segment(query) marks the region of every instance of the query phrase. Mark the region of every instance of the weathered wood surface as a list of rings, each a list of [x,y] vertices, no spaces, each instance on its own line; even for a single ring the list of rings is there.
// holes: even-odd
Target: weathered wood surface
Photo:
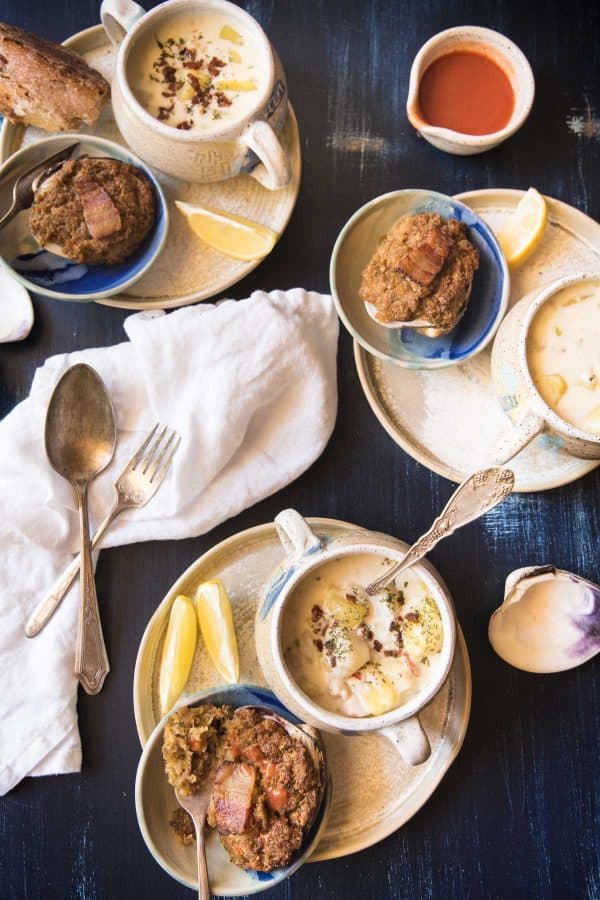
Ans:
[[[600,218],[600,8],[594,0],[495,3],[466,0],[282,2],[251,0],[245,6],[263,24],[283,56],[301,132],[304,162],[302,191],[290,226],[271,257],[227,295],[241,298],[255,288],[283,288],[295,285],[327,290],[329,254],[339,228],[360,204],[382,192],[403,187],[428,187],[449,193],[484,187],[535,187]],[[489,613],[500,602],[505,575],[516,566],[550,561],[599,581],[600,477],[596,472],[574,485],[543,494],[519,496],[437,548],[431,555],[453,592],[470,651],[474,680],[472,720],[462,753],[430,801],[399,833],[357,856],[305,868],[270,895],[273,900],[288,898],[451,898],[593,900],[600,898],[599,661],[570,673],[541,678],[511,670],[494,655],[485,637]],[[134,818],[133,785],[139,750],[132,714],[131,687],[136,648],[150,613],[179,573],[210,545],[242,528],[271,519],[281,507],[295,506],[306,514],[339,517],[410,539],[422,531],[453,489],[450,483],[428,472],[396,447],[374,419],[360,390],[347,333],[339,340],[340,410],[336,431],[322,459],[294,485],[199,539],[105,550],[98,566],[98,589],[112,670],[102,695],[79,699],[85,765],[81,775],[26,781],[0,802],[0,897],[75,900],[191,897],[156,866],[144,846]],[[411,60],[423,41],[442,28],[465,23],[491,26],[511,36],[528,55],[537,77],[537,97],[531,117],[519,134],[495,151],[471,159],[443,155],[418,138],[406,120],[404,107]],[[28,341],[0,348],[0,413],[5,414],[27,394],[35,368],[50,354],[122,341],[123,312],[97,306],[38,300],[34,330]],[[30,0],[2,0],[1,18],[59,40],[97,21],[97,0],[53,4]]]

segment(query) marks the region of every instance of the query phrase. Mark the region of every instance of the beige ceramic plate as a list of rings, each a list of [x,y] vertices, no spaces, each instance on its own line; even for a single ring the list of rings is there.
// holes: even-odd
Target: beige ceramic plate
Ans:
[[[335,858],[359,851],[385,838],[405,823],[429,798],[460,750],[469,720],[471,697],[471,680],[469,660],[462,633],[459,628],[455,661],[447,682],[421,716],[432,746],[432,755],[425,765],[417,767],[406,766],[386,738],[374,735],[348,737],[324,734],[333,787],[332,807],[325,834],[311,861]],[[234,535],[205,553],[179,578],[157,609],[147,626],[137,656],[134,678],[134,711],[139,736],[143,745],[158,721],[157,682],[161,648],[170,607],[177,593],[192,595],[203,580],[221,577],[231,597],[240,652],[241,682],[264,684],[254,646],[254,619],[259,596],[273,570],[282,560],[284,553],[272,522]],[[219,678],[199,640],[190,678],[183,697],[219,684]],[[308,519],[309,523],[319,535],[328,536],[355,527],[343,522],[326,519]]]
[[[246,174],[220,183],[200,185],[182,182],[154,170],[169,202],[170,227],[164,251],[148,273],[125,293],[99,302],[105,305],[129,309],[170,308],[185,305],[210,298],[232,286],[251,272],[261,260],[245,261],[235,260],[207,246],[193,234],[184,217],[173,205],[175,200],[208,205],[243,216],[267,226],[279,234],[285,230],[296,202],[300,184],[301,162],[299,133],[296,119],[290,104],[288,119],[281,139],[290,152],[292,167],[292,180],[287,187],[278,191],[268,191]],[[98,25],[78,33],[65,41],[65,45],[78,52],[110,81],[114,69],[116,54],[102,26]],[[0,163],[23,145],[34,142],[48,135],[34,128],[24,128],[5,121],[0,134]],[[109,105],[92,130],[87,128],[81,129],[123,144]]]
[[[361,384],[374,413],[396,443],[415,459],[438,474],[458,483],[474,471],[491,463],[499,436],[510,424],[494,394],[490,366],[490,348],[463,364],[438,371],[407,370],[373,357],[355,342],[354,355]],[[525,264],[511,272],[510,308],[522,297],[569,273],[592,273],[600,271],[600,224],[567,204],[546,197],[548,208],[548,226],[541,244]],[[545,490],[574,481],[598,466],[599,462],[574,458],[561,451],[548,450],[538,439],[510,463],[516,477],[515,490],[521,492]],[[506,220],[523,195],[521,190],[491,189],[458,194],[456,198],[469,206],[495,230]]]

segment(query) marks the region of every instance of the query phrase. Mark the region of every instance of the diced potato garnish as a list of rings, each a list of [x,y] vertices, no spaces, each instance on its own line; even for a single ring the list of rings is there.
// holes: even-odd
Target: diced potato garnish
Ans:
[[[549,405],[553,406],[559,402],[561,398],[567,390],[567,384],[562,376],[558,374],[546,374],[538,377],[535,383],[543,397]]]
[[[226,91],[248,92],[257,90],[257,82],[253,79],[244,80],[230,79],[225,79],[216,83],[217,90]]]
[[[204,89],[208,88],[211,84],[212,80],[211,76],[207,73],[198,72],[194,74],[198,81],[201,88]]]
[[[360,638],[350,630],[333,627],[327,631],[326,642],[332,641],[334,646],[331,655],[323,654],[323,660],[335,675],[344,678],[348,678],[365,664],[369,659],[369,647],[366,641]],[[331,665],[331,659],[335,659],[335,666]]]
[[[384,674],[376,664],[368,662],[357,673],[361,678],[352,678],[349,682],[353,693],[359,698],[367,712],[371,715],[381,715],[398,705],[399,697],[396,687]]]
[[[238,63],[238,64],[242,62],[242,57],[240,53],[235,50],[231,49],[228,52],[229,61],[232,63]]]
[[[429,653],[438,652],[442,649],[443,631],[441,617],[436,604],[430,597],[425,597],[419,606],[414,610],[418,615],[418,621],[412,621],[407,619],[405,614],[402,626],[402,632],[404,648],[414,662],[419,662]]]
[[[179,92],[179,96],[182,101],[191,101],[195,95],[194,89],[190,83],[186,81],[184,85],[180,88]]]
[[[596,434],[596,433],[600,434],[600,406],[597,406],[589,413],[584,422],[584,426],[585,430]]]
[[[357,598],[353,601],[335,589],[329,589],[325,597],[323,603],[323,607],[341,628],[356,629],[364,620],[368,612],[368,601]]]
[[[221,30],[219,34],[221,38],[237,45],[243,45],[244,41],[243,36],[237,31],[229,25],[224,25]]]

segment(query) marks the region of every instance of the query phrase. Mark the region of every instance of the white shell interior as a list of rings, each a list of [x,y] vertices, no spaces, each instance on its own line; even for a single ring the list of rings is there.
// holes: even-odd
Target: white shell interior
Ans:
[[[0,343],[22,340],[27,337],[31,330],[34,322],[34,312],[31,300],[25,287],[12,277],[6,269],[0,267]]]
[[[519,570],[507,579],[504,602],[492,616],[489,625],[489,639],[496,653],[507,662],[515,667],[529,672],[548,673],[563,671],[581,665],[600,651],[600,639],[597,635],[597,621],[599,616],[600,588],[573,574],[548,567]]]

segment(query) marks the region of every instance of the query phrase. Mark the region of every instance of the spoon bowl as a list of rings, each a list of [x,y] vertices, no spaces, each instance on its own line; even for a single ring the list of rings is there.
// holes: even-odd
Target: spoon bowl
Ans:
[[[109,667],[100,624],[91,555],[87,501],[87,487],[89,482],[112,461],[116,443],[116,425],[114,411],[110,397],[101,379],[91,367],[80,363],[67,370],[56,385],[48,407],[45,429],[45,443],[47,456],[54,469],[71,484],[78,502],[81,534],[81,551],[80,608],[75,665],[75,670],[86,692],[94,694],[100,692]]]
[[[92,368],[84,364],[79,364],[68,369],[56,385],[47,412],[45,430],[46,453],[54,469],[70,482],[87,482],[105,468],[113,458],[116,441],[116,428],[114,411],[110,397],[102,381]]]

